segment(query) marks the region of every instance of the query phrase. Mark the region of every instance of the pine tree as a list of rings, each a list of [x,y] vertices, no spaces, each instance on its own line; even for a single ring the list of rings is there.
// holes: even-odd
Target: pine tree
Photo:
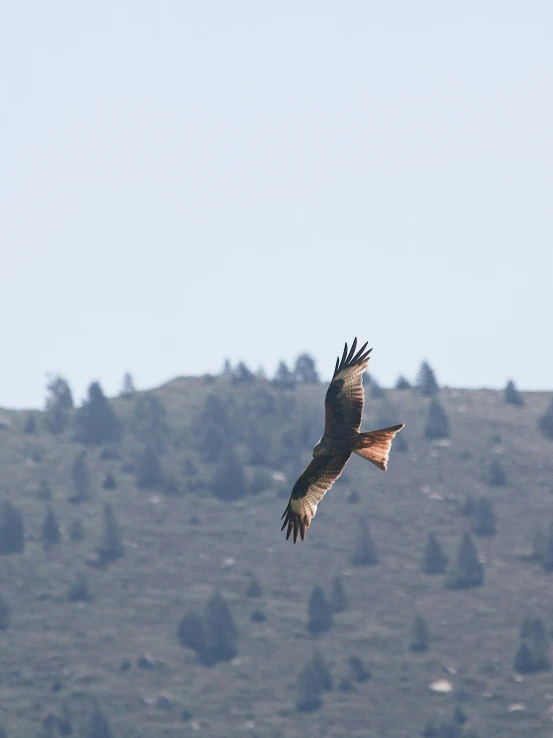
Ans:
[[[125,552],[122,537],[121,529],[110,502],[104,503],[103,519],[103,538],[101,546],[98,549],[98,564],[105,565],[114,562],[123,557]]]
[[[262,596],[263,592],[262,588],[255,576],[250,582],[246,590],[246,597],[258,598]]]
[[[509,380],[505,388],[504,393],[504,399],[507,404],[511,404],[517,406],[522,406],[524,403],[521,395],[517,389],[513,381]]]
[[[85,534],[83,525],[81,521],[77,519],[71,525],[69,533],[71,541],[78,542],[84,539]]]
[[[536,670],[531,649],[527,643],[523,642],[518,649],[514,659],[514,669],[521,674],[530,674],[535,672]]]
[[[366,669],[361,659],[358,656],[348,657],[348,665],[352,678],[355,682],[362,683],[369,680],[372,676],[370,670]]]
[[[332,583],[329,601],[330,607],[333,613],[341,612],[347,609],[349,604],[342,582],[339,576],[335,576]]]
[[[128,372],[126,372],[123,378],[122,387],[120,395],[122,398],[129,399],[136,395],[136,389],[132,375]]]
[[[88,397],[77,411],[75,418],[75,438],[78,442],[86,444],[99,445],[106,442],[115,442],[120,439],[122,430],[120,422],[111,405],[105,396],[99,383],[93,381],[88,388]]]
[[[297,697],[296,708],[298,712],[312,712],[319,708],[322,704],[322,689],[319,677],[314,671],[311,663],[308,662],[298,676],[297,685]]]
[[[423,556],[422,570],[425,574],[432,575],[444,573],[448,562],[448,558],[444,552],[434,533],[429,533],[427,541],[424,549]]]
[[[88,579],[83,573],[79,573],[69,587],[66,594],[66,599],[70,602],[88,602],[92,600],[92,597],[90,592]]]
[[[248,384],[252,384],[255,380],[255,376],[251,370],[242,361],[237,364],[234,370],[231,378],[231,382],[233,385]]]
[[[319,382],[319,378],[314,359],[307,353],[302,353],[297,357],[293,372],[295,380],[297,384],[316,384]]]
[[[310,662],[314,675],[318,678],[321,690],[324,691],[331,691],[334,685],[332,675],[329,667],[325,662],[320,652],[319,651],[315,651]]]
[[[38,499],[42,501],[50,501],[52,497],[52,493],[50,488],[47,482],[43,479],[40,479],[36,494]]]
[[[59,375],[50,380],[47,386],[47,395],[45,409],[45,420],[47,429],[54,434],[58,434],[63,432],[69,423],[71,412],[73,408],[73,399],[71,390],[67,381]]]
[[[136,483],[139,488],[144,489],[160,489],[164,486],[165,476],[159,458],[155,450],[151,447],[145,447],[139,457],[136,464]]]
[[[103,489],[108,490],[112,490],[117,488],[117,482],[111,472],[108,472],[105,476],[104,480],[102,484]]]
[[[549,642],[547,634],[541,619],[537,618],[524,618],[523,625],[521,631],[521,636],[523,643],[527,645],[531,655],[531,666],[533,671],[549,669],[550,664],[548,655],[549,647]],[[527,661],[527,667],[529,666]]]
[[[424,396],[428,396],[428,397],[436,395],[440,390],[433,371],[427,362],[423,362],[417,375],[416,384],[418,391]]]
[[[496,531],[495,522],[495,516],[491,501],[481,496],[475,503],[474,510],[472,517],[472,529],[478,536],[490,536],[494,535]]]
[[[307,629],[313,635],[317,635],[327,631],[332,627],[333,621],[331,608],[325,597],[323,590],[315,585],[309,598],[308,607],[308,620]]]
[[[411,385],[409,381],[402,375],[400,375],[397,380],[396,382],[395,389],[399,390],[403,390],[410,389]]]
[[[446,587],[453,589],[459,589],[480,586],[484,580],[484,572],[483,567],[478,558],[477,552],[472,539],[469,533],[464,533],[458,550],[457,563],[449,572],[446,582]]]
[[[430,402],[424,436],[428,440],[433,440],[446,439],[450,437],[450,426],[447,414],[437,399],[435,399]]]
[[[242,465],[238,459],[233,448],[229,444],[225,444],[221,451],[216,465],[212,488],[213,494],[220,499],[227,501],[233,501],[241,498],[247,493],[247,482]]]
[[[83,450],[77,457],[74,462],[72,468],[72,480],[74,492],[73,496],[68,499],[73,503],[79,503],[89,500],[91,496],[91,480],[90,473],[86,459],[86,452]]]
[[[363,518],[359,518],[359,525],[354,544],[353,554],[351,560],[353,564],[357,566],[374,565],[379,564],[379,556],[375,544],[372,539],[367,521]]]
[[[274,386],[280,389],[291,389],[295,387],[296,382],[294,374],[289,369],[284,361],[280,361],[275,375],[272,381]]]
[[[507,478],[505,473],[498,459],[493,458],[489,466],[488,472],[486,478],[487,484],[490,486],[505,486],[507,483]]]
[[[61,540],[61,534],[59,524],[56,516],[51,506],[48,506],[41,530],[41,540],[45,549],[49,549],[53,545],[57,543]]]
[[[8,501],[4,501],[0,507],[0,554],[10,554],[23,552],[25,545],[23,515],[21,511]]]
[[[553,523],[550,523],[546,533],[542,532],[540,536],[535,538],[535,551],[544,571],[549,572],[553,571]]]
[[[549,439],[553,439],[553,400],[552,400],[544,414],[538,420],[538,427],[544,436]]]
[[[152,447],[156,452],[161,453],[165,451],[170,434],[170,428],[166,419],[167,413],[163,403],[154,395],[149,393],[142,396],[137,400],[132,412],[131,421],[131,428],[133,432],[144,445]]]
[[[183,647],[192,649],[196,652],[203,664],[207,659],[207,650],[205,633],[201,618],[195,613],[190,613],[184,615],[179,622],[177,633],[180,642]]]
[[[207,601],[204,625],[206,640],[206,648],[209,659],[213,664],[219,661],[231,661],[238,653],[236,642],[238,634],[238,630],[229,608],[226,602],[219,592],[215,591]]]
[[[426,621],[421,614],[416,614],[413,619],[412,624],[411,633],[410,650],[417,652],[424,652],[428,651],[428,646],[429,636]]]
[[[28,413],[25,419],[23,430],[24,435],[32,435],[37,433],[37,427],[34,414],[32,413]]]
[[[6,630],[10,627],[11,621],[11,609],[9,604],[7,600],[0,594],[0,631]]]

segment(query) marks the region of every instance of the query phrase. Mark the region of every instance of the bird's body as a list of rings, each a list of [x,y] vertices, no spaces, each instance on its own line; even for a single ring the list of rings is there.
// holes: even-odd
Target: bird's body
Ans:
[[[325,429],[322,437],[313,449],[313,459],[294,485],[288,505],[282,517],[284,521],[281,529],[287,528],[286,539],[293,533],[294,544],[299,534],[303,541],[307,529],[316,513],[318,503],[341,474],[352,453],[356,453],[386,471],[393,436],[403,428],[403,424],[370,432],[360,432],[364,397],[362,377],[368,363],[371,350],[365,351],[367,343],[356,353],[357,339],[355,339],[349,352],[346,343],[342,357],[337,359],[334,374],[325,397]]]

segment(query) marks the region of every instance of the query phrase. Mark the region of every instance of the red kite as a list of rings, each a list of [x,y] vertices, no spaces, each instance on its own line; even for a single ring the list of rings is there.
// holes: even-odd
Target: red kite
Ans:
[[[403,428],[404,424],[367,432],[359,432],[361,423],[364,400],[362,376],[368,364],[371,349],[365,351],[367,343],[356,353],[357,341],[356,337],[349,351],[346,342],[342,358],[337,358],[334,373],[325,397],[325,427],[323,436],[313,449],[313,459],[294,485],[288,505],[282,516],[284,520],[281,530],[287,527],[286,540],[292,535],[295,544],[299,534],[303,541],[307,529],[316,513],[318,504],[341,474],[352,453],[356,453],[386,471],[393,438]]]

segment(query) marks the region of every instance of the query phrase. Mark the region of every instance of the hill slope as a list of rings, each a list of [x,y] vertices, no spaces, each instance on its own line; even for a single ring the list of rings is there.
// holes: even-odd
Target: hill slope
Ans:
[[[553,701],[549,671],[518,677],[512,666],[524,617],[541,617],[547,629],[553,628],[551,579],[529,556],[535,529],[544,528],[553,518],[552,443],[539,434],[536,423],[552,398],[549,393],[523,393],[524,407],[507,406],[500,392],[442,389],[438,396],[452,427],[449,441],[424,440],[429,401],[410,390],[387,390],[382,399],[367,399],[364,428],[404,421],[408,451],[393,450],[387,475],[356,456],[323,502],[303,544],[286,542],[278,524],[292,485],[322,432],[325,384],[305,385],[282,391],[261,379],[235,386],[225,376],[213,379],[179,378],[154,391],[111,402],[124,427],[121,441],[85,449],[91,480],[90,500],[74,505],[71,467],[84,446],[75,442],[72,426],[59,437],[45,431],[42,413],[35,413],[37,433],[23,434],[27,414],[3,410],[0,434],[0,500],[11,500],[23,513],[26,540],[24,552],[0,556],[0,595],[11,605],[11,625],[0,633],[2,668],[0,676],[1,721],[9,737],[39,735],[45,713],[75,714],[78,691],[96,698],[115,736],[301,736],[405,738],[419,734],[433,714],[450,719],[456,704],[469,719],[462,731],[476,730],[479,736],[550,736]],[[444,588],[445,576],[427,576],[420,571],[427,533],[434,531],[451,561],[471,520],[460,512],[468,494],[491,500],[497,520],[495,537],[473,537],[484,566],[485,580],[482,587],[464,590]],[[240,631],[237,659],[210,668],[200,665],[194,652],[179,645],[176,628],[184,613],[201,610],[215,587],[224,595]],[[347,691],[327,691],[321,708],[307,715],[296,711],[297,675],[316,650],[321,650],[337,684],[347,672],[348,657],[360,656],[373,677]],[[334,616],[334,626],[316,639],[306,631],[308,598],[314,584],[328,593],[335,575],[340,575],[350,607]],[[123,529],[125,556],[107,568],[93,566],[102,535],[102,509],[109,500]],[[245,471],[246,495],[229,503],[214,496],[214,475],[225,448]],[[150,490],[137,488],[136,471],[145,443],[156,447],[168,484]],[[351,557],[361,516],[366,517],[381,560],[377,566],[353,567]],[[62,541],[45,552],[39,537],[47,503],[52,506],[62,527]],[[430,633],[430,651],[418,654],[408,649],[413,614],[424,614]],[[80,573],[87,575],[92,601],[68,603],[66,590]],[[152,396],[166,412],[153,430],[135,408]],[[210,454],[205,454],[203,430],[223,407],[225,427],[220,439],[208,436]],[[491,486],[484,481],[494,458],[506,473],[507,486]],[[84,525],[85,539],[72,542],[67,531],[78,518]],[[261,599],[244,596],[253,576],[263,586]],[[36,497],[40,479],[47,481],[53,493],[49,503]],[[443,678],[452,685],[449,693],[432,692],[428,685]],[[268,618],[254,623],[249,615],[258,606]],[[116,489],[102,488],[107,471],[116,479]],[[347,501],[353,489],[359,502]]]

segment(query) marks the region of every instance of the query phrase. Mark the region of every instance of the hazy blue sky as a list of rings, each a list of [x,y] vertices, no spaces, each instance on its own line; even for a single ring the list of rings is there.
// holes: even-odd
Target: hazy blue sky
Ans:
[[[99,379],[109,395],[118,392],[124,370],[131,370],[139,388],[152,387],[175,376],[219,371],[224,357],[273,372],[279,359],[293,360],[300,351],[312,352],[325,379],[345,341],[356,335],[375,346],[370,370],[383,384],[391,384],[400,372],[412,377],[422,359],[429,359],[441,383],[458,386],[502,386],[512,376],[521,388],[553,388],[552,294],[553,274],[553,6],[550,2],[257,2],[121,2],[4,3],[0,27],[0,157],[1,311],[0,404],[10,407],[42,406],[47,373],[63,373],[80,401],[90,380]]]

